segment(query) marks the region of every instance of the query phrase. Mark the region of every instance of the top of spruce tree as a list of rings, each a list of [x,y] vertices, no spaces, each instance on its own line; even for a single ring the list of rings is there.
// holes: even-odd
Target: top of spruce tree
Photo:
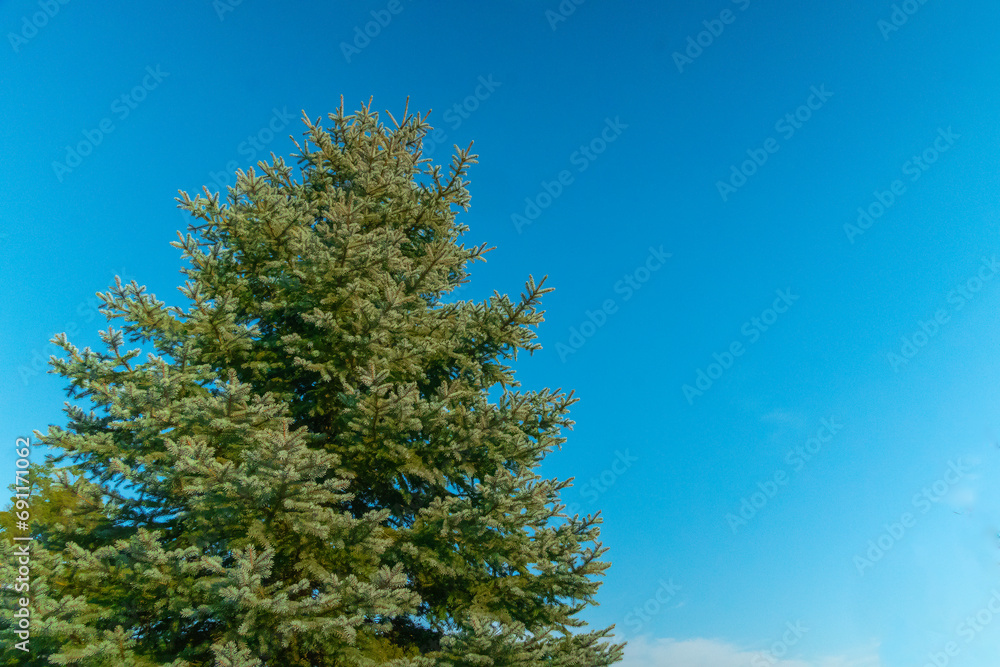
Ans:
[[[545,455],[563,442],[572,396],[557,390],[521,391],[509,364],[521,350],[534,351],[543,284],[529,279],[519,301],[497,293],[485,302],[442,302],[488,249],[462,246],[458,213],[470,205],[465,176],[476,156],[460,149],[446,171],[421,156],[421,140],[430,128],[425,117],[407,112],[387,126],[367,105],[347,116],[342,104],[326,128],[308,119],[294,168],[279,157],[243,173],[226,193],[178,199],[196,221],[175,244],[187,259],[184,307],[168,306],[133,281],[100,295],[111,326],[102,335],[106,351],[79,350],[60,334],[54,340],[66,353],[51,363],[85,407],[67,403],[68,424],[35,436],[60,454],[35,470],[32,664],[165,666],[588,666],[619,661],[622,647],[607,641],[612,628],[586,632],[577,614],[593,601],[604,569],[597,517],[567,517],[558,497],[569,481],[541,478],[536,471]],[[4,664],[26,664],[23,653],[4,646]],[[5,590],[2,624],[11,625],[11,602]]]

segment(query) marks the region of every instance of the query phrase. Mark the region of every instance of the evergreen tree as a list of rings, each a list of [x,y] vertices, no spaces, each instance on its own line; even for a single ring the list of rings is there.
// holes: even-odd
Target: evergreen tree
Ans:
[[[387,127],[368,106],[348,116],[341,105],[326,128],[308,119],[296,169],[278,158],[242,173],[227,193],[177,199],[196,221],[174,245],[183,251],[186,307],[168,306],[134,282],[117,284],[101,297],[108,321],[122,320],[101,334],[106,351],[80,350],[60,334],[53,341],[66,351],[53,370],[68,379],[70,396],[89,405],[66,405],[68,424],[35,436],[59,454],[35,469],[32,656],[4,645],[4,664],[139,666],[573,666],[609,665],[620,660],[621,646],[608,641],[612,628],[587,632],[577,614],[593,601],[604,569],[597,516],[566,516],[559,494],[570,482],[543,478],[536,471],[545,455],[563,443],[573,392],[521,390],[510,365],[519,352],[540,349],[533,329],[543,320],[539,298],[550,289],[530,278],[518,302],[498,293],[481,303],[442,300],[467,279],[467,263],[484,259],[485,246],[465,248],[457,211],[470,205],[465,177],[476,156],[460,149],[446,172],[421,156],[421,140],[431,126],[417,113]],[[11,624],[11,597],[5,592],[3,624]],[[13,560],[4,553],[5,581]]]

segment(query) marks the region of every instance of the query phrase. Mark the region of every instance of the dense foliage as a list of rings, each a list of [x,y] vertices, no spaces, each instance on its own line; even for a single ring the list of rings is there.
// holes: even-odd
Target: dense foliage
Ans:
[[[421,156],[421,141],[430,125],[417,113],[386,125],[367,105],[355,114],[331,113],[329,128],[310,120],[294,168],[279,157],[239,176],[227,195],[181,196],[178,201],[196,220],[175,244],[186,258],[185,307],[168,306],[136,283],[118,283],[101,297],[111,325],[102,335],[105,351],[80,350],[61,335],[54,340],[66,353],[52,365],[69,383],[68,424],[35,436],[59,454],[33,471],[33,618],[30,656],[10,646],[11,595],[5,590],[3,664],[135,666],[584,666],[613,664],[622,648],[608,641],[610,630],[587,631],[577,614],[593,601],[604,569],[597,517],[567,517],[558,498],[569,482],[539,477],[536,470],[545,455],[563,443],[572,394],[521,390],[508,363],[539,348],[533,328],[541,322],[540,298],[548,289],[530,279],[519,301],[497,294],[483,302],[445,300],[488,249],[459,243],[465,228],[456,218],[470,204],[464,176],[476,157],[461,149],[446,171]],[[13,560],[4,538],[3,576],[8,581]]]

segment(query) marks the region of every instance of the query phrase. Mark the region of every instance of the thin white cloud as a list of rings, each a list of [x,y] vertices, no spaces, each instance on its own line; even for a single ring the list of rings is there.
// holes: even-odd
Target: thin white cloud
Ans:
[[[652,639],[645,637],[637,637],[628,641],[620,667],[882,667],[876,646],[851,655],[827,657],[816,659],[781,659],[759,650],[746,650],[718,640],[704,639],[695,639],[680,641],[672,639]]]

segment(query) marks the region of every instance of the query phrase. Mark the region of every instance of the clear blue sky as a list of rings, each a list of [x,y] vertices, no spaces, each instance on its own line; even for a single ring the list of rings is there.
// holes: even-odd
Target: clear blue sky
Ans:
[[[1000,91],[1000,5],[982,0],[893,3],[778,3],[749,0],[684,3],[564,1],[561,17],[557,0],[508,0],[489,4],[423,0],[351,3],[181,0],[159,8],[137,3],[50,3],[22,0],[0,1],[0,122],[4,309],[0,468],[12,482],[14,437],[62,420],[62,383],[36,370],[53,350],[45,341],[61,330],[80,346],[98,343],[93,296],[120,274],[138,281],[169,302],[180,303],[180,253],[168,244],[186,224],[172,199],[276,152],[288,156],[303,108],[314,118],[335,108],[342,94],[351,109],[374,95],[376,108],[401,112],[406,96],[442,130],[432,157],[446,162],[452,144],[476,143],[468,242],[497,245],[460,297],[519,291],[528,274],[551,276],[542,352],[518,364],[526,387],[573,387],[581,398],[568,444],[545,464],[544,473],[578,479],[565,498],[584,512],[603,511],[612,567],[590,619],[630,638],[629,665],[720,667],[900,667],[939,663],[992,667],[1000,650],[1000,603],[1000,534],[1000,355],[1000,281],[992,262],[1000,256]]]

